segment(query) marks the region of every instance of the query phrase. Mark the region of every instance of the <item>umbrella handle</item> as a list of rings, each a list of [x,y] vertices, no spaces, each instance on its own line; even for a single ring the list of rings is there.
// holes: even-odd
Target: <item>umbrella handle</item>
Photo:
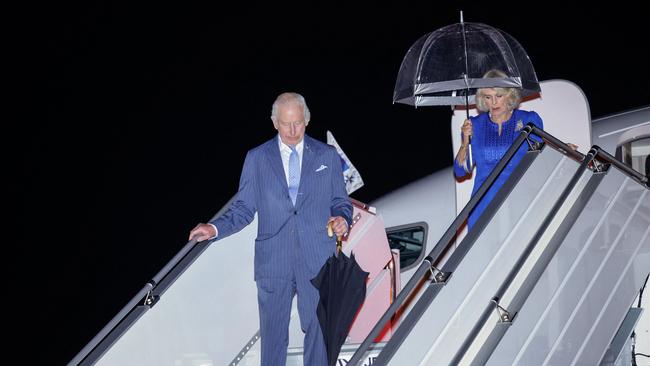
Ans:
[[[343,249],[343,244],[341,241],[341,235],[337,235],[336,238],[336,254],[342,253],[341,252],[342,247]],[[327,223],[327,234],[330,238],[334,236],[334,230],[332,226],[333,221],[331,221]]]
[[[342,248],[342,237],[341,235],[337,235],[337,239],[336,244],[337,255],[341,252]],[[329,237],[333,237],[334,233],[332,226],[333,221],[330,221],[327,226],[328,235]]]

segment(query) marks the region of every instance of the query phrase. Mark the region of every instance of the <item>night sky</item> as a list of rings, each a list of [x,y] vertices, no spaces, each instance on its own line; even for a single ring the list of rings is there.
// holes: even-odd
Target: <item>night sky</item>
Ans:
[[[19,145],[22,162],[22,179],[18,191],[22,201],[24,229],[30,241],[21,257],[27,259],[19,278],[37,280],[39,332],[32,341],[49,365],[65,364],[185,245],[190,228],[211,218],[236,191],[245,152],[276,135],[269,117],[272,102],[281,91],[296,91],[305,96],[313,116],[306,133],[324,142],[329,129],[363,177],[366,185],[350,196],[367,203],[392,190],[451,164],[450,107],[414,107],[392,103],[393,88],[401,60],[413,42],[426,33],[458,21],[461,9],[467,22],[485,23],[505,31],[518,40],[530,56],[539,80],[566,79],[580,86],[588,99],[593,118],[650,104],[647,46],[650,39],[645,13],[634,7],[565,9],[560,5],[544,2],[527,4],[538,11],[519,10],[523,3],[494,2],[471,5],[459,2],[444,6],[435,1],[396,1],[387,6],[323,2],[319,5],[287,4],[259,6],[251,3],[200,5],[104,1],[88,1],[75,4],[52,4],[42,9],[49,16],[37,29],[43,50],[40,68],[46,75],[36,85],[43,95],[46,117],[23,125],[30,138]]]

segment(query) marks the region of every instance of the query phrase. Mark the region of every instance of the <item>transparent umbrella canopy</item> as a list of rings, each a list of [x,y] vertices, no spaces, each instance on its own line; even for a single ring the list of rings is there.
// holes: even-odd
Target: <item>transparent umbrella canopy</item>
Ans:
[[[412,45],[404,58],[399,71],[394,91],[393,102],[402,103],[417,106],[448,105],[466,105],[473,104],[477,88],[494,87],[521,87],[523,98],[540,91],[539,83],[532,64],[524,48],[510,35],[496,28],[480,23],[463,22],[461,13],[461,22],[443,27],[423,36]],[[484,73],[492,69],[499,69],[507,74],[508,78],[483,78]]]

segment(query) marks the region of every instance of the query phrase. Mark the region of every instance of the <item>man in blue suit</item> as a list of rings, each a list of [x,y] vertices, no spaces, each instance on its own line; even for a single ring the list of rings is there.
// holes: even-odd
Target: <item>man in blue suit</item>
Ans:
[[[260,322],[262,366],[284,366],[286,362],[291,305],[294,294],[298,294],[298,308],[301,327],[304,333],[304,365],[316,366],[327,365],[327,355],[322,333],[316,313],[319,296],[318,291],[310,282],[335,250],[335,238],[328,237],[327,226],[331,221],[334,234],[343,235],[351,223],[352,207],[345,188],[340,158],[335,149],[304,134],[310,119],[310,112],[303,97],[296,93],[281,93],[273,103],[271,119],[278,133],[276,137],[248,152],[244,164],[236,197],[226,212],[207,224],[198,224],[190,233],[190,237],[199,240],[222,239],[244,228],[258,213],[258,231],[255,243],[255,280],[257,285]]]

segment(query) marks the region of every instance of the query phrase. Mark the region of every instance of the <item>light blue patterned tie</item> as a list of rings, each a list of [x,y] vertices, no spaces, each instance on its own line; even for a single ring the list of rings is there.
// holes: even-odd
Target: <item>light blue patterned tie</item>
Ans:
[[[288,169],[289,177],[289,182],[288,187],[290,196],[294,206],[296,201],[300,180],[300,160],[295,146],[289,145],[291,152],[289,159],[289,165]]]

